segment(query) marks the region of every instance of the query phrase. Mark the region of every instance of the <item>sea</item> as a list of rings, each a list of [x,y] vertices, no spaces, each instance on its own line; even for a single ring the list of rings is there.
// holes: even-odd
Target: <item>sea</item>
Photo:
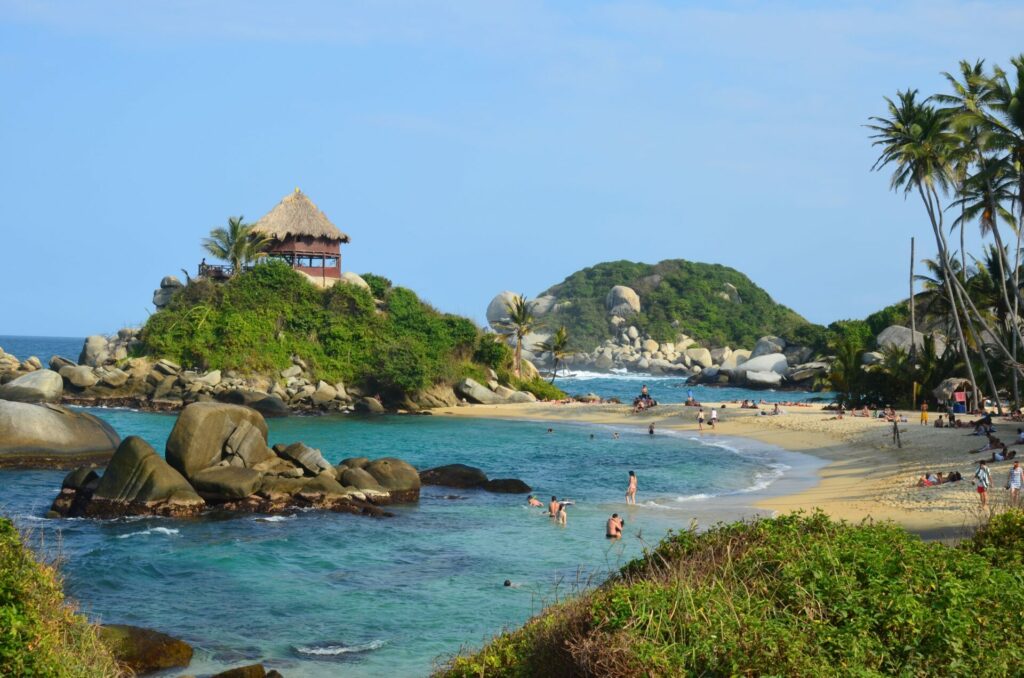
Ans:
[[[46,558],[59,560],[67,593],[93,621],[151,627],[189,641],[196,651],[188,673],[202,675],[257,661],[288,676],[425,676],[458,651],[477,647],[504,629],[514,628],[551,603],[595,585],[670,533],[758,515],[753,503],[768,496],[799,491],[815,484],[820,460],[735,436],[659,430],[653,437],[640,427],[434,417],[333,415],[269,420],[270,443],[302,441],[320,449],[332,463],[351,456],[397,456],[420,468],[458,462],[480,467],[492,478],[516,477],[526,481],[543,501],[554,495],[572,500],[566,527],[558,526],[521,496],[425,486],[419,503],[390,507],[395,517],[379,518],[317,512],[191,519],[50,520],[43,517],[59,490],[64,471],[0,470],[0,511],[26,530],[28,542]],[[690,387],[674,378],[580,373],[555,380],[565,391],[631,399],[644,383],[661,402],[681,402],[691,389],[698,400],[807,400],[821,394]],[[160,451],[175,421],[174,415],[95,407],[87,410],[109,422],[123,436],[140,435]],[[82,338],[0,337],[0,347],[20,357],[78,356]],[[614,511],[625,517],[625,538],[615,542],[604,539],[604,523]],[[638,505],[625,505],[624,494],[631,469],[639,478]]]

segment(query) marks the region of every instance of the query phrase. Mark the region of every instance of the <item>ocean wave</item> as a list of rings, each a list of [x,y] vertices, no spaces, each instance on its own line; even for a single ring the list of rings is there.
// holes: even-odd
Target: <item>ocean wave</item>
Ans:
[[[287,516],[279,515],[273,515],[271,516],[264,516],[256,517],[254,520],[258,522],[281,522],[291,520],[296,517],[292,515]]]
[[[648,381],[652,382],[673,381],[684,381],[685,379],[679,376],[663,375],[655,376],[648,373],[639,373],[624,372],[606,373],[581,370],[579,371],[573,371],[571,376],[558,375],[558,379],[570,382],[575,381],[586,381],[599,379],[603,379],[619,381]]]
[[[367,652],[379,649],[386,644],[384,640],[374,640],[367,643],[355,645],[343,645],[345,644],[331,645],[295,646],[294,649],[296,653],[309,656],[324,657],[335,657],[350,654]]]
[[[154,527],[142,531],[129,533],[116,537],[119,539],[123,539],[135,536],[144,536],[154,534],[169,536],[178,535],[180,530],[174,528],[158,527]]]

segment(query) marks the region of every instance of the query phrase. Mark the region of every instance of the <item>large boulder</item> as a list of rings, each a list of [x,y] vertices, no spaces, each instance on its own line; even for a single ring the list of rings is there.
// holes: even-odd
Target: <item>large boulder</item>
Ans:
[[[93,369],[84,365],[82,366],[68,366],[64,367],[60,370],[59,374],[71,384],[78,388],[88,388],[97,384],[99,379]]]
[[[278,456],[291,462],[305,470],[312,477],[334,468],[324,458],[320,450],[308,446],[303,443],[299,442],[283,448],[278,447]]]
[[[921,350],[926,336],[920,332],[913,332],[910,328],[894,325],[886,328],[875,338],[879,349],[898,348],[909,354],[912,345]],[[934,336],[936,353],[941,357],[945,350],[946,344],[945,339],[936,332]]]
[[[486,317],[489,325],[493,328],[498,328],[507,323],[509,314],[507,308],[518,295],[510,291],[503,291],[494,297],[489,304],[486,311]]]
[[[780,386],[782,382],[782,375],[773,371],[746,371],[746,382],[749,387],[754,388],[774,388]]]
[[[768,335],[760,338],[757,342],[750,356],[752,358],[756,358],[764,355],[782,353],[785,349],[787,345],[786,341],[778,336]]]
[[[414,467],[401,459],[385,457],[373,461],[366,465],[363,469],[390,493],[392,499],[396,501],[413,501],[419,498],[421,482],[419,474]]]
[[[640,312],[641,308],[640,299],[639,295],[630,287],[619,285],[615,285],[608,293],[605,300],[606,308],[609,315],[617,316],[623,318],[628,318]]]
[[[191,478],[191,482],[200,494],[212,501],[224,501],[244,498],[256,493],[260,489],[262,476],[260,472],[241,467],[227,466],[217,466],[200,470]]]
[[[0,400],[14,401],[27,403],[57,402],[63,394],[63,380],[59,374],[49,369],[37,370],[16,378],[0,387]]]
[[[436,384],[414,395],[413,400],[419,407],[428,409],[454,406],[458,403],[458,399],[451,387],[446,384]]]
[[[361,288],[369,292],[371,289],[368,283],[359,275],[353,272],[345,272],[341,274],[340,282]]]
[[[470,488],[481,487],[488,482],[488,477],[483,470],[463,464],[451,464],[420,471],[419,478],[423,485],[434,485],[458,488]]]
[[[500,404],[506,402],[503,398],[486,387],[472,379],[467,377],[460,382],[455,387],[455,391],[467,400],[473,403],[480,404]]]
[[[502,479],[491,479],[484,483],[482,487],[487,491],[495,493],[522,494],[531,492],[532,488],[520,479],[510,478]]]
[[[111,459],[93,494],[93,500],[86,512],[90,515],[122,515],[141,512],[133,509],[144,509],[148,512],[172,515],[184,515],[198,512],[205,504],[186,479],[166,462],[148,443],[136,436],[128,436],[121,444]]]
[[[78,364],[93,367],[100,366],[111,360],[109,342],[106,337],[99,335],[93,335],[86,338],[79,356]]]
[[[799,364],[789,368],[785,374],[786,379],[790,381],[797,382],[807,381],[827,374],[830,367],[829,363],[819,361]]]
[[[382,493],[388,491],[368,472],[362,468],[352,468],[344,467],[338,474],[338,480],[342,485],[353,487],[365,492]]]
[[[699,365],[702,369],[710,367],[715,364],[711,352],[706,348],[690,348],[685,350],[685,355],[695,364]]]
[[[104,461],[112,455],[120,442],[118,434],[105,422],[90,414],[71,410],[52,404],[41,405],[0,400],[0,466],[46,466],[67,467],[76,465],[84,460]]]
[[[193,656],[193,648],[182,640],[150,629],[125,625],[103,625],[99,627],[99,639],[111,652],[120,664],[129,669],[134,676],[167,669],[188,666]]]
[[[557,302],[557,298],[552,295],[544,295],[531,301],[531,309],[534,316],[538,318],[542,317],[550,313]]]
[[[244,445],[254,445],[252,428],[266,446],[268,426],[260,413],[244,406],[210,402],[197,402],[186,406],[179,416],[167,441],[166,456],[168,463],[188,479],[193,480],[196,474],[225,460],[227,456],[237,455]]]
[[[735,371],[756,372],[774,372],[780,374],[784,374],[788,366],[788,362],[783,354],[779,353],[774,353],[751,358],[740,365]]]
[[[743,349],[738,349],[732,351],[729,355],[724,358],[720,366],[723,371],[730,371],[734,370],[739,366],[746,362],[751,357],[751,351]]]
[[[234,389],[219,393],[215,396],[219,401],[230,404],[241,405],[255,410],[265,417],[282,417],[290,415],[290,411],[286,403],[279,396],[245,389]]]

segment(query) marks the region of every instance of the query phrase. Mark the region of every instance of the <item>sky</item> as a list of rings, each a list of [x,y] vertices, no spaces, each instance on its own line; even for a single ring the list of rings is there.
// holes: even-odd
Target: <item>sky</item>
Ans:
[[[961,58],[1003,64],[1020,51],[1024,4],[1007,2],[544,2],[236,0],[0,0],[0,334],[82,336],[144,323],[161,276],[194,270],[202,255],[200,239],[235,214],[254,222],[298,186],[353,240],[343,247],[343,269],[385,275],[442,309],[483,321],[486,304],[502,289],[534,296],[579,269],[602,261],[684,259],[732,265],[789,307],[818,323],[863,316],[906,296],[910,236],[916,236],[920,256],[933,256],[934,242],[921,204],[889,191],[888,174],[869,171],[876,156],[864,125],[899,88],[938,92]]]

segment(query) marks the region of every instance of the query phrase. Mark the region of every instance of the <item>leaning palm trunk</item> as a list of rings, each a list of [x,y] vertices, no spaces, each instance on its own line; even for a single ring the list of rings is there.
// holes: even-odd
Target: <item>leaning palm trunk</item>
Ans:
[[[980,402],[979,393],[973,369],[968,352],[968,348],[959,315],[953,277],[950,272],[950,261],[943,231],[941,212],[938,195],[934,188],[929,185],[927,194],[923,185],[919,183],[917,187],[920,195],[924,203],[930,219],[939,252],[941,266],[948,298],[955,323],[958,339],[963,355],[968,376],[976,404]]]

